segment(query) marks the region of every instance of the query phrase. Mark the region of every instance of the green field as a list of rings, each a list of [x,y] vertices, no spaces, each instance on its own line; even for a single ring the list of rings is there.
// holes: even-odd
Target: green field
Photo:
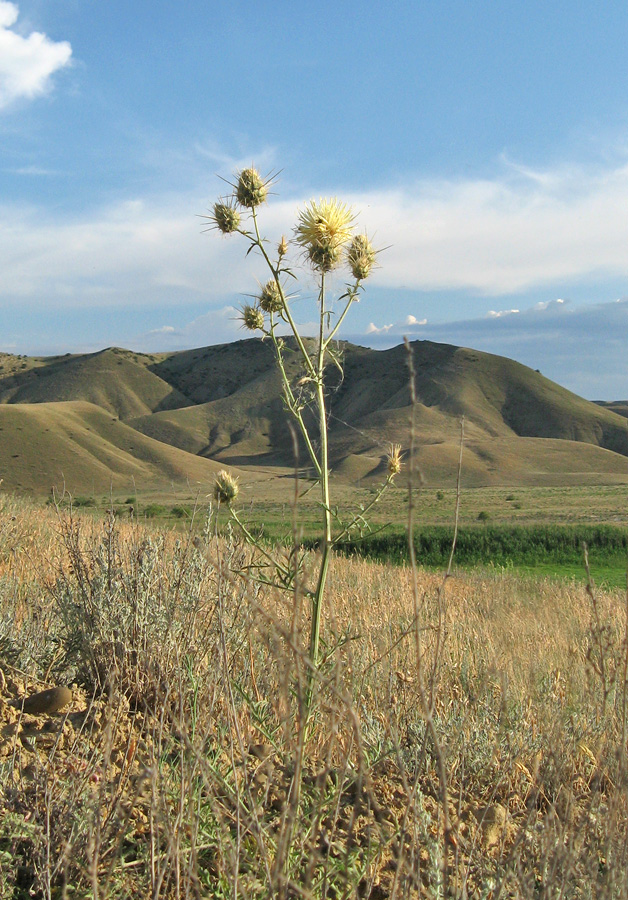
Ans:
[[[463,527],[458,531],[453,562],[455,568],[490,567],[519,573],[586,580],[590,575],[594,582],[610,587],[621,587],[626,581],[628,536],[626,529],[614,526],[574,526],[552,525],[522,526],[491,525],[486,526]],[[339,547],[340,552],[350,556],[360,556],[377,561],[404,564],[410,562],[407,534],[398,528],[391,527],[375,535],[361,539],[343,542]],[[446,526],[417,527],[414,532],[414,547],[417,561],[425,568],[447,569],[454,540],[454,528]],[[585,548],[588,555],[589,573],[585,561]]]

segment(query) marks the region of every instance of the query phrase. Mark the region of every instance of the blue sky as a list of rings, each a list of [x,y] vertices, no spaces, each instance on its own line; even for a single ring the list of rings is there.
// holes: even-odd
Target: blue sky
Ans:
[[[236,311],[264,273],[238,241],[203,232],[201,219],[235,169],[254,163],[264,172],[282,170],[263,221],[270,238],[290,233],[298,208],[313,197],[336,195],[353,205],[381,252],[380,266],[344,329],[345,338],[376,347],[390,346],[407,336],[461,344],[513,357],[588,398],[628,398],[628,69],[625,64],[628,4],[523,0],[447,0],[407,3],[306,2],[118,0],[0,0],[0,349],[21,354],[90,351],[114,344],[141,350],[181,349],[242,338]],[[302,269],[302,292],[294,313],[305,326],[312,316],[310,276]],[[331,290],[342,291],[342,274]]]

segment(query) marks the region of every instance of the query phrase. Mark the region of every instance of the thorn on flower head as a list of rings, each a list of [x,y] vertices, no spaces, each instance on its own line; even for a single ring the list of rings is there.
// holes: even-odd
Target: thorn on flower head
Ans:
[[[260,308],[268,313],[276,313],[281,311],[284,307],[284,302],[280,288],[275,280],[271,278],[262,288],[258,299]]]
[[[271,180],[270,178],[264,180],[258,171],[253,167],[249,167],[241,170],[238,174],[235,189],[235,197],[238,203],[246,208],[253,209],[262,204],[266,201]]]
[[[214,497],[217,502],[229,506],[235,500],[238,495],[239,491],[238,481],[228,471],[223,469],[217,473],[214,488]]]
[[[296,241],[303,247],[313,267],[321,272],[329,272],[341,262],[341,249],[350,240],[354,215],[351,208],[340,202],[335,198],[330,199],[321,199],[317,202],[312,201],[300,212],[295,234]]]
[[[353,239],[347,251],[347,261],[354,277],[357,280],[363,280],[367,278],[375,261],[376,252],[366,234],[357,234]]]
[[[248,330],[253,331],[263,330],[264,326],[264,317],[262,311],[258,308],[249,304],[245,304],[241,311],[240,316],[242,322],[242,326]]]

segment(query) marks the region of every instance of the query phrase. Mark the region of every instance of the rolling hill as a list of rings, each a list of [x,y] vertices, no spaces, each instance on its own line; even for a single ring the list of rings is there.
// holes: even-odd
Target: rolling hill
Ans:
[[[40,493],[49,493],[53,487],[60,492],[65,486],[73,493],[108,492],[111,488],[131,491],[134,483],[144,487],[171,482],[211,483],[216,472],[221,466],[206,459],[194,456],[140,434],[96,405],[82,401],[0,405],[0,476],[3,480],[3,486]]]
[[[113,347],[93,354],[32,358],[0,354],[0,475],[7,485],[35,491],[47,490],[62,477],[84,485],[133,479],[146,483],[210,479],[217,466],[225,464],[253,472],[261,466],[280,468],[294,465],[294,443],[285,412],[271,344],[256,339],[187,351],[146,355]],[[457,473],[461,426],[464,417],[464,476],[466,484],[551,484],[628,480],[628,421],[623,403],[593,403],[577,396],[521,364],[502,357],[444,344],[417,341],[411,344],[417,402],[414,410],[416,461],[423,475],[433,484],[450,484]],[[378,476],[388,444],[393,440],[408,448],[411,440],[411,409],[407,350],[402,345],[382,352],[341,342],[343,374],[331,366],[328,375],[329,422],[331,461],[335,476],[349,482]],[[295,346],[286,342],[286,366],[296,385],[301,373]]]
[[[29,404],[46,402],[85,401],[92,403],[124,419],[188,404],[188,399],[146,366],[146,357],[116,348],[110,348],[93,354],[22,360],[20,365],[9,368],[9,364],[4,357],[5,368],[0,369],[0,403]]]

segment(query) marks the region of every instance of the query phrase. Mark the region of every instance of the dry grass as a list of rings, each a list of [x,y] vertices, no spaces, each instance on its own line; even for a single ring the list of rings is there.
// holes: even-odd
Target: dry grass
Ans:
[[[412,572],[358,561],[334,560],[323,632],[325,644],[310,717],[305,717],[307,610],[303,597],[283,596],[243,578],[254,559],[236,537],[218,540],[208,528],[197,538],[146,530],[138,524],[50,514],[3,497],[0,515],[0,897],[221,898],[626,897],[626,598],[620,593],[599,595],[576,586],[501,576],[448,578],[418,572],[418,616],[414,615]],[[21,713],[19,698],[45,686],[74,682],[74,700],[65,712],[39,718]]]

